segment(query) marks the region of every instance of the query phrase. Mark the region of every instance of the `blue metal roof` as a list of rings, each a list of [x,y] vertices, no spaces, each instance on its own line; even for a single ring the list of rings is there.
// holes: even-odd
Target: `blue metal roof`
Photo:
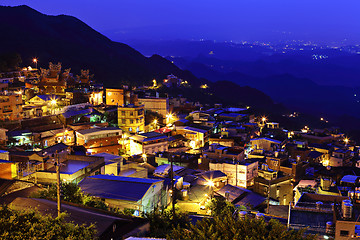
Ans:
[[[93,109],[91,108],[87,109],[79,110],[71,110],[64,113],[62,113],[63,117],[68,118],[79,115],[85,115],[93,112]]]
[[[142,199],[146,193],[153,185],[153,183],[161,182],[161,180],[149,179],[136,178],[115,176],[105,175],[95,175],[97,176],[88,177],[80,182],[79,185],[83,191],[93,196],[109,199],[114,199],[130,201],[138,201]]]

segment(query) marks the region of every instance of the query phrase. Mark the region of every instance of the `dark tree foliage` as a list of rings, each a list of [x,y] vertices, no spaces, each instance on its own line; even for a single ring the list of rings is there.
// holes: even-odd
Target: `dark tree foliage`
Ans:
[[[18,69],[22,61],[20,54],[16,53],[6,53],[0,55],[0,72],[10,71]]]
[[[317,236],[311,235],[304,235],[304,229],[299,231],[295,230],[289,230],[282,224],[276,220],[270,220],[268,223],[262,220],[246,218],[243,220],[234,218],[232,212],[225,210],[225,213],[218,216],[214,216],[214,218],[205,218],[197,223],[196,225],[188,224],[186,228],[179,226],[167,235],[167,239],[192,240],[267,240],[315,240]]]
[[[74,183],[62,183],[61,186],[61,196],[62,200],[69,202],[97,208],[105,210],[108,210],[108,208],[104,202],[96,198],[83,193],[78,185]],[[37,193],[31,197],[45,198],[56,199],[57,197],[57,189],[56,184],[52,184],[48,189],[41,190]]]
[[[95,235],[96,231],[94,225],[87,226],[83,225],[80,226],[73,223],[64,221],[65,214],[63,214],[58,218],[54,218],[50,216],[45,216],[35,211],[18,211],[10,209],[6,207],[0,207],[0,239],[7,240],[20,239],[55,240],[79,240],[96,239]]]
[[[187,215],[178,211],[177,210],[174,218],[173,213],[170,208],[165,210],[161,211],[156,211],[146,214],[145,217],[149,220],[150,226],[150,232],[149,236],[152,237],[164,238],[168,234],[174,229],[178,229],[176,228],[179,227],[182,229],[188,225],[190,221]]]
[[[234,212],[235,210],[235,206],[223,198],[213,198],[211,202],[210,203],[209,208],[211,211],[211,215],[214,216],[221,216],[225,214],[225,215],[229,212]]]

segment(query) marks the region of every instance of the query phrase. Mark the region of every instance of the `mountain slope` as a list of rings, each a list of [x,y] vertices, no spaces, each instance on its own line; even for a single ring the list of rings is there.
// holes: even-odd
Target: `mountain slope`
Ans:
[[[2,34],[0,41],[0,52],[12,51],[20,53],[22,56],[24,64],[31,64],[31,59],[36,56],[39,60],[39,66],[46,67],[49,61],[58,61],[62,62],[64,67],[72,67],[74,72],[78,71],[82,68],[89,68],[94,73],[98,80],[109,86],[119,85],[120,81],[125,82],[151,82],[152,78],[162,78],[167,74],[172,73],[181,75],[181,71],[169,61],[165,61],[156,57],[152,58],[147,58],[135,50],[125,44],[114,42],[94,30],[84,23],[74,17],[62,15],[58,16],[49,16],[38,12],[26,6],[21,6],[17,7],[0,7],[0,27]]]
[[[49,61],[55,62],[60,61],[65,68],[71,67],[73,73],[78,73],[80,69],[88,69],[95,74],[95,78],[107,87],[118,87],[122,84],[152,84],[152,78],[162,79],[171,73],[189,82],[192,87],[191,89],[177,89],[176,95],[183,95],[195,101],[203,100],[205,103],[222,102],[229,104],[245,104],[255,106],[268,106],[272,104],[272,100],[265,94],[255,89],[245,87],[235,86],[231,83],[212,83],[204,79],[199,79],[190,72],[182,70],[161,56],[157,55],[147,58],[132,48],[125,44],[114,42],[93,29],[75,17],[62,15],[56,16],[48,16],[26,6],[10,7],[0,7],[0,30],[2,34],[0,38],[0,52],[17,52],[21,54],[24,65],[30,65],[33,57],[38,57],[40,67],[46,68]],[[212,95],[200,90],[199,85],[205,83],[214,87],[210,87],[217,90]],[[235,93],[230,97],[226,94],[230,92]],[[236,88],[236,93],[232,90]]]

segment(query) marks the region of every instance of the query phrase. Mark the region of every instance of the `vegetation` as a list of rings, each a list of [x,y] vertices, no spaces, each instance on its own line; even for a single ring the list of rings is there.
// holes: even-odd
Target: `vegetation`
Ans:
[[[213,240],[217,239],[228,240],[244,240],[242,239],[251,240],[271,240],[269,239],[276,240],[315,240],[317,236],[311,235],[304,235],[305,229],[299,231],[295,230],[288,230],[285,225],[282,224],[276,220],[270,220],[268,223],[261,219],[250,219],[252,218],[238,219],[234,218],[232,212],[225,209],[224,213],[218,216],[215,215],[213,218],[205,218],[197,223],[196,225],[189,224],[185,227],[178,226],[167,235],[167,239],[200,240]]]
[[[61,188],[61,196],[62,200],[73,203],[96,208],[104,210],[109,211],[122,215],[126,215],[131,216],[134,214],[134,210],[130,209],[126,209],[121,210],[117,208],[111,208],[106,205],[103,201],[97,198],[84,193],[78,185],[74,183],[62,183]],[[49,186],[49,188],[39,191],[31,196],[35,198],[56,199],[57,197],[57,188],[55,184]]]
[[[62,200],[73,203],[101,209],[106,210],[108,210],[108,208],[104,202],[97,198],[88,195],[81,191],[80,187],[77,184],[73,183],[62,183],[61,186],[61,196]],[[57,197],[57,188],[56,184],[51,184],[48,189],[41,190],[32,196],[32,197],[39,198],[56,199]]]
[[[8,53],[6,54],[1,54],[0,57],[0,72],[7,71],[17,70],[22,62],[21,56],[17,53]]]
[[[145,215],[145,217],[149,220],[150,226],[150,231],[149,236],[152,237],[165,238],[174,228],[175,230],[178,226],[181,230],[182,229],[186,228],[190,222],[189,218],[186,214],[182,213],[177,209],[176,208],[175,216],[174,218],[173,212],[171,208],[166,209],[162,211],[158,210]]]
[[[35,211],[18,211],[10,209],[6,207],[0,207],[0,239],[35,239],[40,240],[44,239],[48,240],[57,239],[61,240],[90,239],[95,239],[96,230],[94,225],[87,226],[85,225],[77,225],[71,222],[64,221],[65,214],[63,214],[58,218],[53,218],[50,216],[44,216]]]

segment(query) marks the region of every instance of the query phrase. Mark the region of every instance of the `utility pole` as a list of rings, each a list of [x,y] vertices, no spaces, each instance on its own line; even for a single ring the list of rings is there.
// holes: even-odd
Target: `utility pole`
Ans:
[[[61,211],[61,207],[60,184],[60,164],[58,151],[56,151],[55,154],[55,164],[56,168],[57,182],[57,209],[58,217],[60,217]]]
[[[174,179],[173,162],[173,157],[174,156],[170,155],[171,171],[171,183],[172,197],[171,195],[172,199],[172,207],[173,215],[173,219],[175,219],[175,196]]]
[[[268,190],[267,194],[268,192],[267,197],[267,212],[269,215],[270,211],[269,207],[270,205],[270,189],[271,185],[270,184],[270,180],[268,180]]]

